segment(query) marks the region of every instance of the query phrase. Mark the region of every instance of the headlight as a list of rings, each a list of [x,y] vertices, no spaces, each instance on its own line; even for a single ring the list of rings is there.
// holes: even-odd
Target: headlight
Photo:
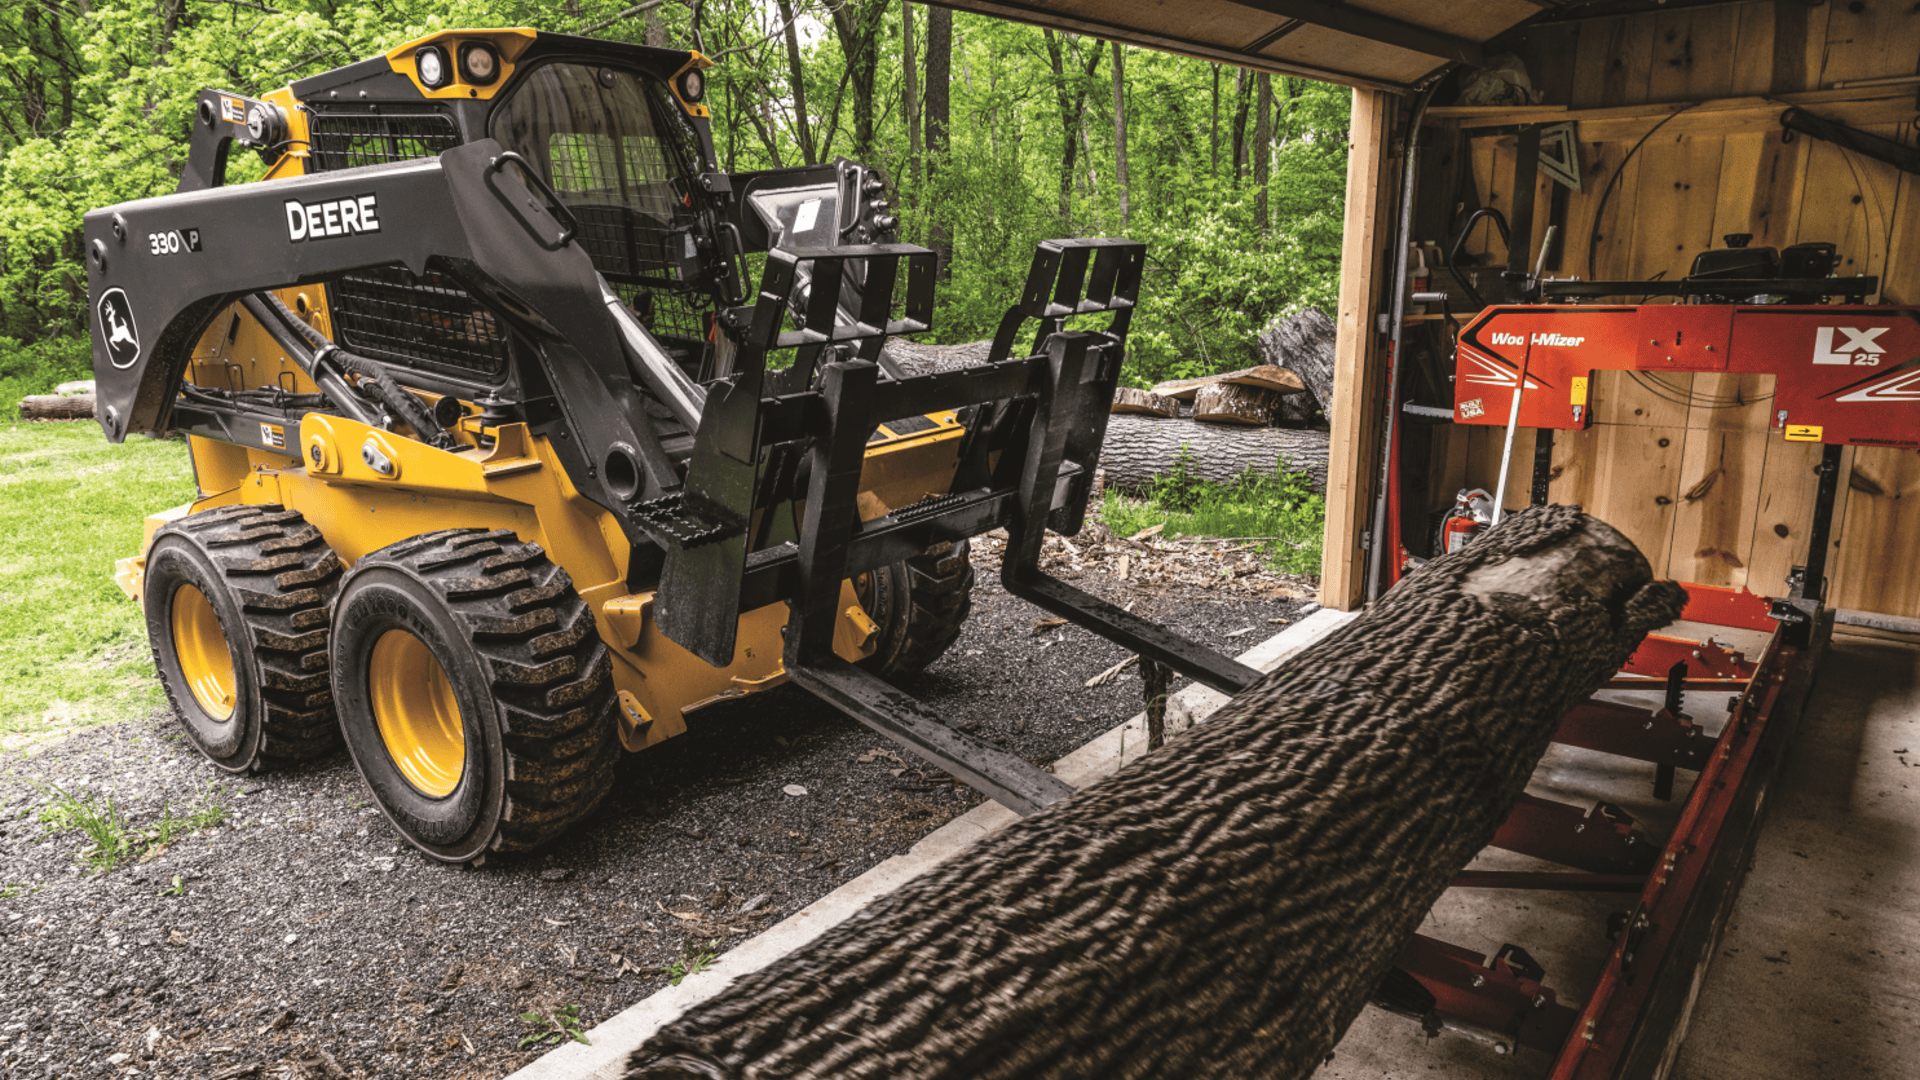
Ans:
[[[415,53],[416,70],[422,83],[429,89],[438,89],[448,84],[451,74],[444,51],[436,46],[425,46]]]
[[[476,85],[487,85],[494,81],[499,71],[498,58],[491,46],[480,43],[468,43],[460,49],[461,68],[466,81]]]
[[[698,70],[692,70],[682,74],[680,82],[681,95],[689,103],[699,102],[704,90],[704,78]]]

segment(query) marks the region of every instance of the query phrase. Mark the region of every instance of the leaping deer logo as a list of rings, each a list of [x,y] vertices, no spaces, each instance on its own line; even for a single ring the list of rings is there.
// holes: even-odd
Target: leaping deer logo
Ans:
[[[127,368],[139,357],[140,345],[130,305],[124,289],[114,288],[103,294],[97,306],[100,321],[106,332],[105,346],[115,368]]]

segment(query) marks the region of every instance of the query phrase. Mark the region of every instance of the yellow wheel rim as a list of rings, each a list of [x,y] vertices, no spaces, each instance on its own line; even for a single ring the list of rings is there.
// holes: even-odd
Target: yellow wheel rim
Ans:
[[[374,644],[369,663],[369,695],[376,724],[389,755],[404,778],[423,794],[443,799],[458,787],[466,758],[466,742],[459,707],[444,668],[423,641],[405,630],[387,630]]]
[[[182,673],[195,700],[208,715],[219,722],[231,719],[235,705],[235,671],[228,644],[217,615],[205,594],[194,585],[182,584],[173,594],[170,617],[173,645]]]

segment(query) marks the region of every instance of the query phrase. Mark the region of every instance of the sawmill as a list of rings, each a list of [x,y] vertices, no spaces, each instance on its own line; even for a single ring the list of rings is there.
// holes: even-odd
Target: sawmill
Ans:
[[[1913,894],[1906,787],[1920,571],[1901,538],[1920,525],[1920,219],[1920,17],[1906,4],[1804,0],[1497,0],[1469,5],[1293,0],[1185,3],[956,0],[951,7],[1354,88],[1320,602],[1358,617],[1250,685],[1173,664],[1234,697],[1175,758],[1151,755],[1015,824],[663,1026],[632,1055],[625,1075],[1143,1076],[1758,1077],[1911,1075]],[[1169,406],[1124,394],[1116,412]]]

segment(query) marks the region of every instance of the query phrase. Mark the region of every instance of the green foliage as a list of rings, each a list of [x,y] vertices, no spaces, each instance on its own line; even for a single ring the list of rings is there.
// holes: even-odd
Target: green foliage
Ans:
[[[587,1045],[592,1045],[584,1033],[579,1004],[565,1006],[554,1012],[544,1013],[533,1011],[518,1014],[518,1018],[525,1023],[541,1028],[523,1039],[516,1045],[522,1049],[549,1043],[555,1045],[570,1040]]]
[[[38,812],[43,838],[77,832],[92,842],[77,855],[80,861],[90,869],[104,874],[126,861],[145,859],[184,835],[217,826],[227,818],[228,810],[218,802],[218,790],[210,786],[198,804],[182,814],[175,814],[170,803],[163,803],[159,816],[149,824],[135,826],[112,797],[84,793],[77,796],[56,785],[34,785],[51,798]],[[176,877],[173,884],[184,894],[184,884]]]
[[[164,701],[152,668],[142,611],[111,580],[115,560],[138,553],[146,515],[193,498],[194,489],[183,442],[135,438],[120,446],[108,445],[97,424],[87,421],[0,426],[0,566],[0,637],[8,646],[0,655],[0,748],[13,748],[52,732],[130,715]]]
[[[1127,49],[1128,212],[1120,211],[1110,44],[963,13],[954,15],[949,147],[913,158],[908,139],[901,7],[892,0],[794,0],[807,138],[803,147],[779,7],[749,0],[673,0],[644,14],[627,0],[332,0],[97,0],[6,5],[0,15],[0,219],[0,402],[80,374],[87,357],[86,276],[81,262],[80,219],[90,209],[173,191],[184,162],[195,93],[205,85],[262,95],[299,78],[368,58],[430,31],[457,26],[528,26],[604,37],[640,42],[652,23],[666,44],[697,47],[720,62],[708,75],[720,167],[733,172],[855,155],[884,168],[895,181],[904,240],[951,243],[950,280],[943,284],[935,332],[943,342],[986,338],[1015,296],[1038,239],[1121,234],[1148,242],[1152,254],[1127,377],[1133,385],[1249,365],[1256,332],[1277,314],[1306,305],[1332,308],[1344,187],[1348,93],[1332,86],[1276,76],[1267,220],[1262,222],[1251,164],[1235,170],[1233,149],[1238,100],[1255,96],[1251,77],[1238,92],[1236,70],[1173,55]],[[229,179],[248,180],[264,171],[257,157],[236,151]],[[914,4],[918,61],[925,56],[928,8]]]
[[[1277,462],[1275,473],[1248,471],[1229,484],[1213,484],[1195,477],[1190,467],[1190,457],[1183,451],[1172,470],[1136,496],[1109,490],[1101,504],[1101,519],[1118,536],[1128,536],[1157,525],[1163,527],[1160,535],[1169,539],[1181,536],[1239,538],[1260,543],[1274,570],[1315,577],[1320,571],[1325,511],[1325,498],[1313,492],[1305,475],[1283,471]]]
[[[685,947],[686,955],[661,969],[661,973],[668,976],[671,985],[677,986],[688,976],[700,973],[710,967],[717,958],[719,941],[713,940],[707,942],[704,947],[689,942]]]

